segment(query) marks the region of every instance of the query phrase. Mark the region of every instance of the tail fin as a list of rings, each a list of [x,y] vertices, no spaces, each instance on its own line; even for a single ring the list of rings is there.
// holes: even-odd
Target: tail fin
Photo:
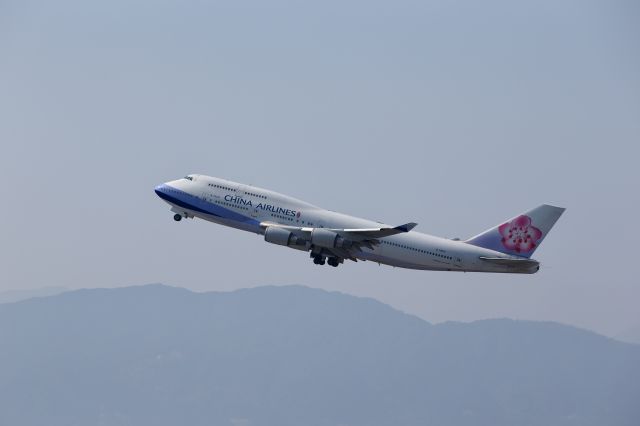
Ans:
[[[474,237],[464,242],[477,246],[513,255],[529,258],[541,243],[556,222],[565,210],[564,208],[543,204],[525,213],[515,217]]]

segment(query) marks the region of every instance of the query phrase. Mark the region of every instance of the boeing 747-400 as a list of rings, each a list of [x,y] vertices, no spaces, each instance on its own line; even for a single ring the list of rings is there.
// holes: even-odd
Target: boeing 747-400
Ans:
[[[316,265],[328,264],[335,267],[343,263],[345,259],[353,261],[371,261],[396,267],[426,270],[513,273],[536,273],[540,263],[531,257],[565,209],[544,204],[504,222],[464,241],[437,237],[413,231],[416,223],[392,226],[327,210],[297,199],[272,191],[204,175],[191,174],[181,179],[170,181],[155,187],[156,194],[170,205],[175,221],[197,217],[208,221],[261,235],[266,242],[308,252]]]

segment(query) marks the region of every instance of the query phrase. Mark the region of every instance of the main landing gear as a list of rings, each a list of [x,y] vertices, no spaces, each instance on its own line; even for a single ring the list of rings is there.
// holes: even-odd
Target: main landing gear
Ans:
[[[182,220],[182,215],[178,214],[175,214],[173,218],[177,222]]]
[[[332,257],[327,260],[327,263],[333,267],[337,267],[340,263],[338,258],[334,257]]]
[[[338,267],[341,262],[339,258],[335,257],[331,257],[325,258],[324,256],[317,254],[319,255],[312,255],[314,264],[321,265],[325,265],[325,260],[326,258],[326,263],[333,267]]]

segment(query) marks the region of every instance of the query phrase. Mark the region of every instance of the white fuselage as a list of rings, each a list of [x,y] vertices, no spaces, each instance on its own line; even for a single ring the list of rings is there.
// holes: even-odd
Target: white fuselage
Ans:
[[[155,192],[172,206],[172,211],[185,217],[195,217],[223,225],[263,235],[265,231],[264,223],[268,222],[283,225],[311,228],[367,228],[389,226],[381,223],[323,209],[303,201],[272,191],[204,175],[191,175],[186,178],[168,182],[157,187]],[[378,239],[380,243],[370,248],[365,247],[354,256],[358,259],[404,268],[428,270],[490,272],[533,273],[538,270],[537,262],[534,268],[529,263],[527,267],[487,263],[480,257],[501,258],[507,259],[514,257],[500,252],[479,247],[461,241],[446,239],[412,231]]]

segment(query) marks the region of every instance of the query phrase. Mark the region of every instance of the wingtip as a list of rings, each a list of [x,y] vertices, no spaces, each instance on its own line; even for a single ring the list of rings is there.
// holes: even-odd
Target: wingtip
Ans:
[[[416,225],[417,227],[417,223],[411,222],[397,227],[395,228],[403,232],[408,232],[414,228]]]

